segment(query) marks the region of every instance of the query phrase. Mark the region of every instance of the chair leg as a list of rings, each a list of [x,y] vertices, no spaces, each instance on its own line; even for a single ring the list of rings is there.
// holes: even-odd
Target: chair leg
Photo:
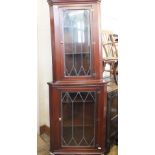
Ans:
[[[103,62],[103,73],[105,70],[106,62]]]
[[[114,72],[113,70],[114,80],[117,85],[118,83],[118,60],[114,65]]]

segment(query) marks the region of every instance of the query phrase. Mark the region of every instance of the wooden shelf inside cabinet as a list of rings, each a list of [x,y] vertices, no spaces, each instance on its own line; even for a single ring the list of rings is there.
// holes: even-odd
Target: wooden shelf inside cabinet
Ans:
[[[73,127],[71,126],[78,127],[93,127],[94,126],[94,122],[90,124],[86,123],[84,124],[83,125],[81,121],[77,121],[71,122],[73,121],[67,121],[69,122],[62,123],[63,127]]]
[[[84,128],[87,127],[93,127],[93,125],[91,124],[86,124],[84,125],[80,123],[82,122],[74,122],[73,124],[75,129],[75,127],[78,127]],[[72,128],[72,124],[71,126],[72,122],[68,122],[64,124],[63,123],[63,127],[67,127]]]
[[[78,52],[76,53],[66,52],[65,55],[79,55],[84,54],[82,55],[87,54],[91,54],[88,52]]]

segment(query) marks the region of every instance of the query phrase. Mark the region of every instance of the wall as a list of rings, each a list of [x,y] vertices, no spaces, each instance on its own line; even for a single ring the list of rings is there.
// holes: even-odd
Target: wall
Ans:
[[[44,125],[45,124],[49,126],[49,110],[48,91],[48,87],[47,82],[52,81],[52,68],[51,63],[52,65],[51,53],[50,34],[50,28],[49,11],[48,4],[46,0],[38,0],[38,131],[40,125]],[[101,19],[102,23],[102,29],[111,30],[117,33],[118,31],[117,24],[117,20],[116,16],[117,12],[116,1],[114,0],[102,0],[101,4],[101,8],[102,12],[101,11],[102,17]]]
[[[44,124],[49,125],[49,103],[48,98],[49,100],[48,93],[48,87],[47,82],[53,81],[52,80],[52,60],[51,55],[50,32],[50,28],[49,9],[48,4],[46,0],[38,0],[38,37],[37,35],[38,41],[38,128],[39,130],[39,126],[44,125]]]
[[[114,0],[102,0],[101,3],[101,23],[102,29],[107,30],[113,31],[114,33],[118,34],[119,29],[118,26],[118,10],[117,12],[118,6],[118,1]]]

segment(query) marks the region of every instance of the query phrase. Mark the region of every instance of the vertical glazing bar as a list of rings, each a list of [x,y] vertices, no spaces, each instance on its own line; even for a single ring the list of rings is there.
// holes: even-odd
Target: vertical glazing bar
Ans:
[[[64,38],[63,43],[64,41],[64,48],[63,46],[64,52],[64,72],[65,76],[67,76],[67,72],[66,61],[66,56],[65,43],[65,38]],[[64,33],[65,31],[65,22],[64,24],[65,11],[63,9],[61,12],[61,17],[63,22],[62,23],[62,27]],[[62,36],[64,37],[65,37],[66,36]]]
[[[95,120],[96,116],[96,92],[94,92],[95,99],[94,102],[94,143],[93,143],[95,146],[95,137],[96,139],[95,134],[96,130],[95,132],[96,126],[96,118]]]
[[[73,101],[71,101],[72,103],[72,139],[74,136],[74,106]]]
[[[81,65],[83,68],[83,64],[82,53],[82,45],[83,41],[82,32],[82,22],[80,22],[80,26],[81,24],[80,28],[80,32],[81,36],[80,35],[81,39],[80,38],[81,42],[81,52],[80,50],[81,56]]]
[[[63,140],[63,112],[62,107],[63,109],[62,103],[63,105],[62,100],[63,93],[61,91],[61,119],[62,117],[61,126],[61,145],[63,145],[62,138]]]
[[[85,101],[83,101],[83,137],[85,137]]]
[[[73,50],[74,39],[74,37],[73,33],[74,35],[74,30],[73,21],[71,19],[71,28],[72,32],[71,30],[72,34],[72,48]],[[75,53],[74,52],[76,51],[72,50],[72,57],[73,62],[71,70],[71,74],[73,70],[74,73],[74,69],[75,59],[74,61]]]
[[[91,21],[92,12],[89,8],[88,13],[89,11],[88,16],[89,25],[87,26],[88,30],[88,43],[89,47],[88,45],[89,49],[89,65],[90,75],[92,72],[92,61],[91,63],[92,59],[92,46],[91,41],[92,43],[91,30],[91,25],[92,27],[91,23],[90,25]]]

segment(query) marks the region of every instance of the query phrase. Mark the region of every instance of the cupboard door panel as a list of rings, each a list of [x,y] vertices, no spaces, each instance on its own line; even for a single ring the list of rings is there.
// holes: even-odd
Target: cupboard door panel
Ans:
[[[90,8],[82,8],[78,7],[80,8],[66,8],[60,9],[61,11],[60,16],[62,28],[61,27],[62,35],[62,40],[63,46],[62,50],[64,64],[63,68],[64,72],[64,77],[88,76],[91,76],[93,71],[92,66],[93,62],[92,61],[92,33],[91,35],[92,29],[91,31],[92,12]]]
[[[51,120],[51,129],[52,137],[51,150],[54,152],[68,152],[85,151],[90,154],[92,152],[101,153],[99,152],[104,152],[105,148],[105,121],[106,115],[105,111],[106,107],[106,87],[103,85],[100,86],[96,85],[95,86],[89,85],[79,86],[59,86],[49,87],[53,89],[52,90],[50,105],[52,111]]]
[[[88,146],[90,147],[95,146],[95,135],[96,109],[96,92],[94,91],[88,91],[68,92],[63,92],[62,90],[61,95],[61,120],[62,118],[61,125],[61,142],[62,146]]]

